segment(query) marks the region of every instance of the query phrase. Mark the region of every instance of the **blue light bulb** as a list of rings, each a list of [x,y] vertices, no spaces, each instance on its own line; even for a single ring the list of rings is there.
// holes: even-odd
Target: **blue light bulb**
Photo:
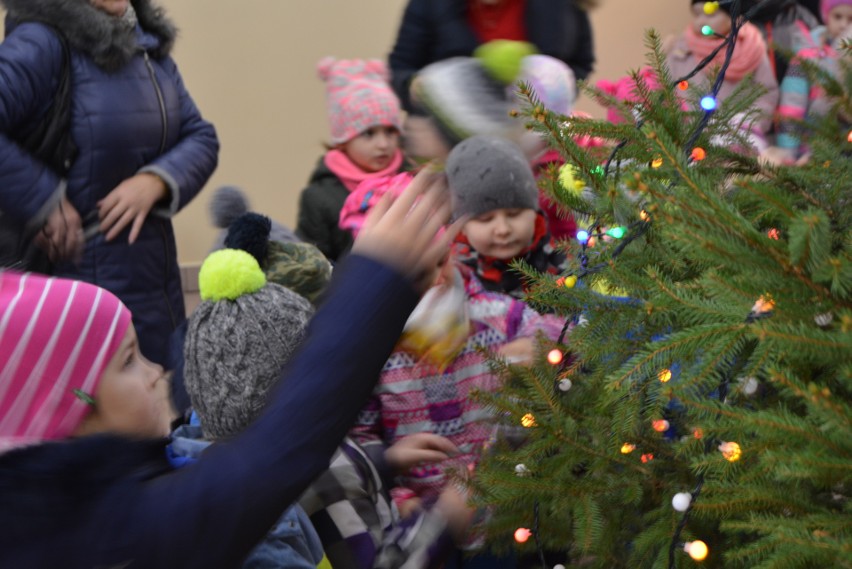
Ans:
[[[703,97],[700,101],[700,105],[703,109],[707,111],[711,111],[715,109],[717,105],[717,103],[714,97],[708,95]]]
[[[587,243],[589,239],[589,234],[586,230],[581,230],[577,232],[576,237],[579,242],[583,244]]]

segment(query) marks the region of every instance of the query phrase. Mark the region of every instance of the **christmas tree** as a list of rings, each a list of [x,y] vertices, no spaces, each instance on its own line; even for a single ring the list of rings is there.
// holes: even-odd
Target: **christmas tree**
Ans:
[[[852,115],[852,73],[846,57],[841,80],[818,77],[836,102],[829,116],[810,125],[811,158],[802,166],[764,165],[750,149],[747,131],[740,127],[760,89],[748,84],[718,106],[714,98],[720,82],[669,76],[657,36],[650,32],[651,66],[663,88],[653,90],[635,74],[637,103],[620,103],[596,91],[592,94],[607,105],[621,105],[627,124],[565,118],[545,111],[528,87],[523,118],[566,158],[567,166],[551,170],[543,185],[581,224],[577,239],[563,245],[573,260],[571,271],[554,279],[519,265],[533,283],[529,302],[566,317],[564,341],[545,346],[541,361],[529,367],[492,363],[507,379],[502,393],[480,396],[493,406],[504,426],[523,429],[523,444],[497,437],[476,474],[477,499],[494,513],[487,530],[494,547],[516,547],[533,555],[544,550],[563,552],[565,567],[791,567],[852,567],[850,496],[852,489],[852,170],[852,132],[838,127]],[[612,143],[589,151],[574,142],[579,136],[595,136]],[[742,21],[735,1],[733,37]]]

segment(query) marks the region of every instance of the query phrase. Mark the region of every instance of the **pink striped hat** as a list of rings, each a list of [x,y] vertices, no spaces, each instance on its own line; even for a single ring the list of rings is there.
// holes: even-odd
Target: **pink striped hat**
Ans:
[[[317,71],[320,78],[326,82],[327,100],[327,110],[331,134],[331,143],[335,145],[345,143],[371,128],[377,126],[391,126],[401,131],[401,115],[399,101],[388,82],[389,76],[387,68],[383,61],[375,59],[360,59],[338,60],[332,57],[325,57],[317,63]]]
[[[131,313],[113,294],[91,284],[9,271],[0,271],[0,452],[45,441],[65,438],[71,435],[82,422],[92,406],[83,400],[95,392],[105,367],[117,350],[131,322]]]

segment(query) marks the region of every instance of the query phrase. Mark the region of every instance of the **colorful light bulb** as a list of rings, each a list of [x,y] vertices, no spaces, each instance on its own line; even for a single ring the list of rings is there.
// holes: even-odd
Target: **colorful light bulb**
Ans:
[[[620,239],[624,237],[626,231],[624,227],[617,226],[610,229],[606,232],[606,234],[616,239]]]
[[[706,15],[711,15],[715,13],[719,8],[719,1],[709,1],[704,3],[703,10]]]
[[[640,458],[642,463],[647,463],[653,460],[655,456],[651,453],[645,453],[647,454],[642,454]]]
[[[739,444],[735,442],[724,442],[719,445],[718,449],[722,454],[724,458],[730,462],[734,462],[738,461],[741,457],[742,452],[741,448]]]
[[[654,420],[652,424],[653,429],[658,432],[664,432],[668,430],[670,426],[669,422],[663,418],[658,420]]]
[[[712,27],[708,25],[704,25],[701,29],[702,35],[706,36],[710,36],[714,34],[714,31]]]
[[[548,362],[552,365],[556,365],[560,364],[563,360],[564,355],[562,351],[558,349],[553,349],[548,353],[547,358]]]
[[[662,158],[661,157],[657,157],[652,160],[651,164],[652,168],[658,168],[662,166],[664,162]]]
[[[573,384],[570,379],[566,378],[564,378],[559,381],[558,386],[559,390],[565,392],[569,391],[572,387]]]
[[[717,103],[715,98],[709,95],[703,97],[700,101],[700,106],[706,111],[711,111],[716,109]]]
[[[666,369],[661,370],[658,374],[658,378],[660,382],[665,383],[666,383],[671,380],[672,376],[672,374],[671,370],[666,368]]]
[[[628,454],[632,452],[636,449],[636,445],[635,445],[631,443],[624,443],[619,451],[623,454]]]
[[[708,546],[702,540],[698,540],[691,542],[684,543],[684,550],[692,559],[699,562],[705,560],[709,552]]]
[[[584,230],[581,230],[577,232],[576,237],[578,241],[582,244],[584,244],[588,243],[590,237],[588,232]]]
[[[528,541],[531,536],[532,536],[532,532],[527,528],[518,528],[514,533],[514,538],[516,542],[522,544]]]
[[[682,91],[686,91],[689,87],[689,85],[688,81],[684,80],[678,83],[678,89]]]
[[[536,426],[536,421],[534,415],[530,413],[526,413],[521,419],[522,426],[526,428],[530,428]]]
[[[685,512],[688,508],[691,503],[692,497],[690,493],[686,492],[682,492],[674,495],[672,501],[672,505],[675,510],[681,512]]]
[[[567,288],[573,288],[576,284],[578,280],[578,279],[576,275],[570,275],[566,277],[565,277],[563,282],[562,284]]]
[[[703,161],[706,157],[706,152],[703,148],[699,147],[694,147],[690,155],[694,161]]]

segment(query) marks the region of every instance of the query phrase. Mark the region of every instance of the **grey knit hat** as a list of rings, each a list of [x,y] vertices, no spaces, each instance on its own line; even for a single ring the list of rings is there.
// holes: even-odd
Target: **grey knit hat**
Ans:
[[[198,277],[203,301],[190,317],[184,346],[185,366],[185,385],[193,406],[200,419],[204,436],[209,439],[227,438],[239,433],[257,418],[265,404],[269,390],[275,385],[283,368],[303,338],[305,328],[314,311],[312,305],[304,298],[284,287],[267,281],[255,259],[244,251],[225,249],[212,253],[205,261]]]
[[[496,209],[507,208],[538,209],[538,191],[531,167],[522,151],[516,144],[498,137],[481,135],[472,137],[461,142],[451,152],[446,163],[446,171],[453,202],[453,217],[458,218],[465,215],[476,216]]]

